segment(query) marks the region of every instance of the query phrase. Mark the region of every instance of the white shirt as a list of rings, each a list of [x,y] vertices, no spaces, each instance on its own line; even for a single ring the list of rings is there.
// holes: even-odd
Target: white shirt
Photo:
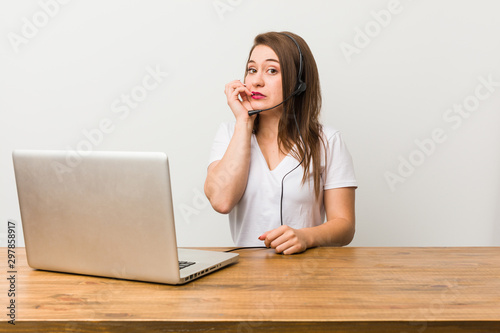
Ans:
[[[251,142],[251,148],[250,167],[246,189],[240,201],[229,214],[229,220],[232,237],[237,246],[262,246],[263,242],[257,238],[265,232],[281,226],[280,211],[281,184],[284,176],[291,170],[297,166],[300,162],[289,154],[274,169],[270,170],[257,142],[256,136],[252,133]],[[325,220],[325,211],[323,201],[323,190],[316,201],[312,173],[302,186],[303,171],[302,165],[286,176],[283,182],[283,224],[296,229],[321,225]],[[345,187],[357,187],[352,159],[342,138],[340,132],[328,127],[322,127],[327,146],[327,166],[322,153],[321,178],[320,188],[324,190]],[[221,124],[215,137],[210,156],[209,165],[214,161],[221,160],[228,146],[234,132],[235,122]]]

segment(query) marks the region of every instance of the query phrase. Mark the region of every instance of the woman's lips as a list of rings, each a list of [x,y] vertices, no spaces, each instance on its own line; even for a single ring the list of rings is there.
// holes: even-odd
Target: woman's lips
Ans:
[[[254,99],[262,99],[266,97],[266,96],[260,93],[261,92],[256,92],[252,91],[252,96],[250,96]]]

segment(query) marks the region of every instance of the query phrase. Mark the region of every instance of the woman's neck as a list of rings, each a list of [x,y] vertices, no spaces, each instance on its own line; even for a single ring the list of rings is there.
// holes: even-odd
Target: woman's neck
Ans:
[[[266,111],[269,113],[260,115],[259,123],[259,127],[256,137],[260,139],[267,141],[271,140],[276,142],[278,135],[278,129],[281,113]]]

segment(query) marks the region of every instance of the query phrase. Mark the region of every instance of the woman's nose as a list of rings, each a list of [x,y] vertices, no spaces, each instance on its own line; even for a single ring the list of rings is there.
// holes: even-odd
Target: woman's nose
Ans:
[[[257,74],[253,74],[251,77],[247,77],[247,79],[245,83],[250,86],[259,87],[261,87],[265,85],[265,83],[262,75],[258,73],[255,73]]]

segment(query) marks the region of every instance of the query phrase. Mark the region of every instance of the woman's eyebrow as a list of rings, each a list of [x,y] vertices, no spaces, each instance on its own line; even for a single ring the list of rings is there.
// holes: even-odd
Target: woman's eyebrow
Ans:
[[[267,59],[263,62],[272,61],[270,62],[275,62],[279,64],[279,61],[275,59]],[[249,60],[248,63],[255,63],[255,61],[253,60]]]

